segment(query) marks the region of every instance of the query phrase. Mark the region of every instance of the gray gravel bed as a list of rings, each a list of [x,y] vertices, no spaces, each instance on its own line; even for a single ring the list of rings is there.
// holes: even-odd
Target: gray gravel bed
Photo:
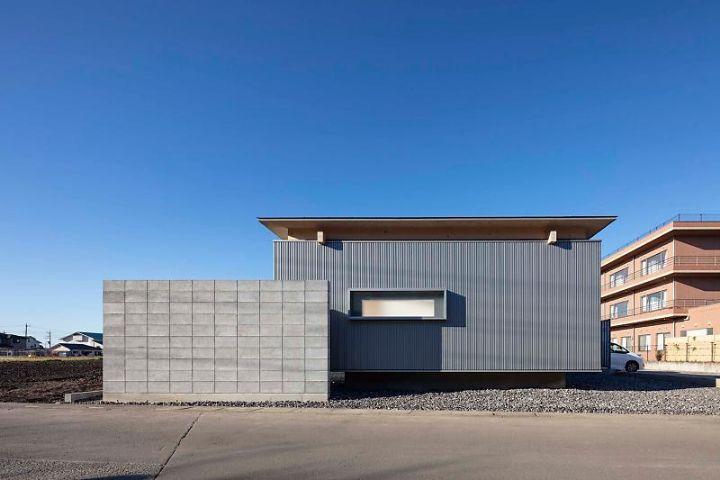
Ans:
[[[160,470],[160,465],[147,465],[108,463],[104,462],[86,462],[51,460],[23,459],[10,459],[0,458],[0,478],[30,480],[30,479],[55,480],[103,478],[110,478],[130,480],[153,479]]]
[[[568,374],[567,389],[490,389],[449,392],[421,392],[359,391],[347,389],[337,382],[332,385],[329,402],[209,402],[175,403],[171,405],[234,406],[327,408],[377,409],[390,410],[438,410],[461,411],[592,413],[695,415],[720,415],[720,388],[694,386],[691,380],[671,378],[658,378],[641,375],[599,373],[595,374]]]

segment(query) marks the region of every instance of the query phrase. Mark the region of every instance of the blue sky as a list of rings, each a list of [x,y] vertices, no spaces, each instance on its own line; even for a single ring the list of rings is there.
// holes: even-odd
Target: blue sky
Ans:
[[[619,215],[618,222],[600,234],[605,252],[677,212],[719,212],[720,204],[720,4],[716,2],[389,2],[38,2],[3,2],[0,34],[0,330],[19,332],[27,321],[34,336],[101,329],[101,279],[106,278],[271,278],[273,237],[257,223],[255,216],[392,215]]]

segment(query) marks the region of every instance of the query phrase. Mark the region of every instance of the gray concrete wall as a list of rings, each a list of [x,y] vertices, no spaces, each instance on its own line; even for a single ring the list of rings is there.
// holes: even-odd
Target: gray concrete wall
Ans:
[[[225,280],[179,281],[109,280],[103,284],[104,349],[103,400],[108,401],[274,401],[281,400],[326,401],[328,394],[328,281],[245,281]]]

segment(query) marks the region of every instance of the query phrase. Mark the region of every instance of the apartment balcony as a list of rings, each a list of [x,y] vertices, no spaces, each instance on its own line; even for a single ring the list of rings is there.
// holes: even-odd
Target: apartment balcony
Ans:
[[[600,318],[603,320],[611,320],[611,327],[622,326],[651,321],[683,316],[687,315],[689,308],[703,306],[720,302],[720,299],[678,299],[628,310],[626,313],[619,315],[605,315]]]
[[[606,297],[624,292],[645,284],[678,274],[695,273],[720,273],[720,256],[674,256],[666,259],[663,263],[650,266],[646,269],[629,273],[626,277],[617,278],[613,281],[605,283],[601,287],[601,297]]]

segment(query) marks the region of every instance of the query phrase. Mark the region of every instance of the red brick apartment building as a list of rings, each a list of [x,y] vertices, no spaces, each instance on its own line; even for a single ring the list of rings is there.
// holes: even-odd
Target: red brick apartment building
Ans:
[[[672,337],[720,334],[720,215],[697,215],[676,216],[608,255],[601,261],[601,318],[611,320],[611,340],[631,350],[642,352],[650,360],[654,360],[657,352],[665,349],[665,339]]]

